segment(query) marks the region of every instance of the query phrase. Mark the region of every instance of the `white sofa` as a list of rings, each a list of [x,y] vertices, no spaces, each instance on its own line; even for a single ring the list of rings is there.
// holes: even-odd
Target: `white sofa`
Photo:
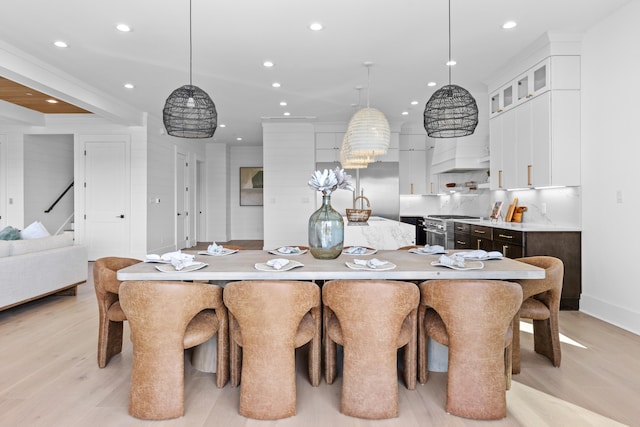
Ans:
[[[87,280],[88,270],[88,257],[86,245],[75,245],[72,232],[64,234],[29,240],[0,240],[0,311],[44,296],[64,291],[64,294],[75,295],[76,287]]]

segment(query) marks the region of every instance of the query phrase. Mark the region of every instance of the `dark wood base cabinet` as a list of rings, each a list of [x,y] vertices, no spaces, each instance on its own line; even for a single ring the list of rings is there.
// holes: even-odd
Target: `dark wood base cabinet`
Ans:
[[[525,232],[478,225],[461,223],[454,223],[454,235],[455,249],[475,249],[494,250],[502,252],[504,256],[511,258],[534,256],[552,256],[562,260],[565,268],[561,304],[561,310],[579,310],[579,303],[581,291],[581,232]]]

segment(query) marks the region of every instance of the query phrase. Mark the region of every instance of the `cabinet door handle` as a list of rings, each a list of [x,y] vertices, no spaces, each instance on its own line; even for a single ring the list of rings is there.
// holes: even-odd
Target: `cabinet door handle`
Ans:
[[[477,249],[479,250],[481,249],[480,245],[481,247],[481,239],[477,239]]]
[[[527,185],[530,186],[532,185],[531,178],[532,165],[528,165],[527,168]]]
[[[467,243],[462,241],[456,240],[456,244],[461,245],[467,245]]]
[[[430,185],[430,193],[433,193],[433,182],[431,182]]]
[[[525,96],[527,97],[525,98],[530,98],[534,95],[531,94],[529,94]]]
[[[514,236],[510,235],[499,234],[499,237],[509,239],[513,239]]]
[[[482,230],[474,230],[474,233],[479,234],[485,234],[486,232]]]
[[[501,109],[499,109],[495,112],[500,113],[504,111]]]
[[[414,194],[414,185],[412,182],[410,185],[410,194]]]
[[[502,188],[502,170],[499,170],[498,173],[498,187],[501,188]]]
[[[464,227],[460,226],[459,226],[455,228],[458,229],[456,230],[463,231],[464,229]]]
[[[507,254],[509,246],[507,245],[503,245],[503,255],[504,257],[508,257],[508,254]]]

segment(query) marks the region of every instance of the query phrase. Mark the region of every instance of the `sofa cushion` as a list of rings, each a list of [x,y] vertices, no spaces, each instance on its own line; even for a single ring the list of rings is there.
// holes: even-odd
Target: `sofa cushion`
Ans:
[[[73,235],[68,233],[38,239],[24,240],[18,240],[9,242],[11,246],[10,255],[14,256],[19,255],[59,248],[67,246],[71,246],[74,244]]]
[[[9,256],[11,247],[10,242],[2,240],[0,240],[0,258]]]
[[[8,226],[1,230],[0,231],[0,240],[16,240],[20,239],[20,231],[15,228],[11,226]]]
[[[47,237],[51,235],[40,221],[35,221],[20,232],[20,238],[25,240],[32,239],[37,239]]]

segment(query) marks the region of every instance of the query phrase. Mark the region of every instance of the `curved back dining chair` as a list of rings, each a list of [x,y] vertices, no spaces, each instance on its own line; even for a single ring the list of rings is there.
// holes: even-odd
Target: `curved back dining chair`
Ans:
[[[120,288],[121,304],[129,322],[133,347],[133,362],[128,413],[137,418],[159,420],[179,417],[184,414],[184,350],[206,341],[217,333],[217,360],[216,385],[223,388],[228,378],[228,324],[227,311],[223,304],[221,286],[190,282],[125,281]]]
[[[421,298],[418,325],[418,380],[424,384],[428,376],[426,338],[430,337],[440,343],[449,347],[448,363],[446,411],[451,414],[471,419],[498,419],[506,417],[506,390],[509,385],[511,369],[511,324],[522,300],[522,290],[517,283],[488,280],[430,280],[420,284]]]
[[[325,283],[322,290],[324,306],[325,374],[326,383],[332,384],[337,372],[336,343],[344,347],[341,412],[347,415],[363,418],[376,419],[397,417],[398,410],[397,350],[404,347],[404,381],[408,390],[416,387],[416,363],[417,311],[419,300],[419,289],[414,283],[382,280],[335,280]]]
[[[315,283],[299,281],[240,281],[227,284],[224,289],[224,301],[229,313],[230,363],[231,385],[235,387],[240,383],[240,394],[239,413],[244,416],[257,419],[278,419],[293,416],[296,412],[295,349],[310,342],[308,368],[311,385],[315,387],[319,385],[321,373],[321,312],[320,289]]]
[[[561,350],[559,334],[559,313],[564,273],[564,264],[560,259],[548,256],[534,256],[515,259],[515,260],[545,269],[545,279],[532,279],[516,281],[521,285],[523,293],[523,300],[521,308],[514,319],[513,330],[513,373],[517,375],[521,370],[520,343],[520,318],[527,318],[533,320],[534,351],[550,359],[554,367],[559,367],[561,362]]]
[[[105,257],[96,260],[93,267],[94,287],[98,303],[99,315],[99,324],[97,358],[99,368],[104,368],[112,357],[122,351],[123,335],[123,323],[126,318],[119,301],[119,290],[121,283],[117,278],[117,270],[142,262],[139,260],[130,258],[110,257]]]

